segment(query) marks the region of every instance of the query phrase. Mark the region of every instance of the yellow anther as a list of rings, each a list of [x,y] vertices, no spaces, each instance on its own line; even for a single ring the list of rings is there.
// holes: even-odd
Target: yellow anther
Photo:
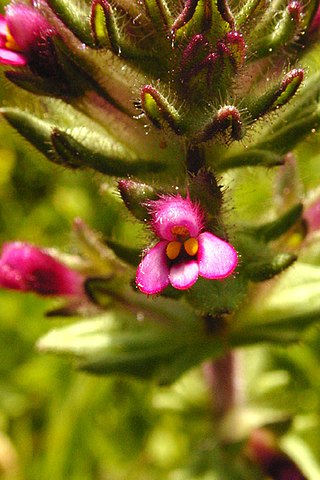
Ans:
[[[185,237],[189,236],[189,232],[187,228],[183,226],[175,226],[171,228],[171,231],[173,235],[178,235],[185,236]]]
[[[194,256],[197,254],[199,246],[198,244],[198,240],[195,238],[190,238],[184,242],[184,248],[186,252],[189,256]]]
[[[169,259],[172,260],[176,259],[179,255],[182,247],[181,243],[177,241],[172,241],[170,242],[169,242],[166,248],[166,254]]]
[[[5,47],[10,50],[17,51],[21,51],[20,47],[17,44],[14,38],[11,34],[8,28],[9,27],[7,27]]]

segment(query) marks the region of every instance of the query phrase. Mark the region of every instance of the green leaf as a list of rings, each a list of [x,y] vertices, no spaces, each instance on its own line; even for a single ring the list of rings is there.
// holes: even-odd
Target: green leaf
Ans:
[[[300,204],[295,205],[281,216],[273,221],[251,230],[252,236],[257,236],[261,238],[267,242],[274,240],[278,238],[289,230],[297,221],[301,219],[303,211],[303,205],[299,203]]]
[[[175,107],[169,103],[169,101],[155,88],[151,85],[145,85],[141,92],[142,109],[146,115],[156,128],[161,128],[164,126],[169,126],[177,135],[181,135],[183,132],[183,127],[180,115]]]
[[[275,343],[283,343],[299,341],[304,331],[311,325],[320,321],[320,267],[297,262],[279,277],[273,280],[266,287],[263,283],[256,291],[255,299],[249,304],[245,305],[238,311],[231,329],[232,343],[240,345],[268,341]]]
[[[251,166],[258,166],[271,167],[281,165],[283,164],[283,157],[277,153],[266,149],[259,149],[254,147],[239,153],[231,154],[221,158],[219,162],[216,166],[217,171],[224,171],[231,168],[237,168]]]
[[[267,56],[272,54],[280,47],[285,45],[293,39],[300,25],[301,15],[294,9],[289,6],[283,10],[282,16],[276,25],[275,25],[272,33],[265,36],[260,37],[256,43],[252,42],[252,48],[253,58],[255,59]],[[297,11],[301,8],[298,4]]]
[[[101,47],[110,47],[114,53],[119,54],[121,50],[120,46],[119,31],[112,7],[107,0],[96,0],[92,2],[91,19],[91,24],[96,44]]]
[[[255,229],[251,230],[238,231],[233,242],[238,252],[241,259],[241,264],[240,268],[245,277],[255,282],[260,282],[272,278],[287,268],[297,259],[296,255],[290,253],[274,251],[267,243],[266,239],[262,235],[260,236],[257,234]]]
[[[89,18],[89,9],[84,9],[84,2],[80,4],[71,2],[68,0],[48,0],[47,2],[52,9],[56,14],[69,29],[78,37],[80,41],[90,46],[94,46],[93,39],[90,29]]]
[[[100,235],[92,229],[80,218],[75,218],[73,225],[73,230],[80,250],[84,257],[89,259],[94,267],[95,275],[99,274],[106,276],[111,276],[117,273],[121,273],[125,270],[125,266],[116,256],[112,249],[105,245]]]
[[[148,15],[157,29],[162,29],[165,33],[169,29],[172,24],[172,17],[165,0],[144,0],[144,1]]]
[[[251,16],[256,13],[259,9],[265,9],[265,5],[264,0],[247,0],[245,3],[235,16],[236,29],[238,29],[244,24],[250,21]]]
[[[277,253],[269,258],[253,261],[246,265],[245,270],[250,280],[254,282],[262,282],[266,280],[270,279],[282,272],[292,265],[297,259],[296,255],[288,253]]]
[[[197,324],[193,331],[172,325],[167,325],[145,321],[139,322],[122,312],[109,312],[98,318],[80,322],[51,331],[39,340],[37,344],[39,350],[43,352],[50,352],[70,356],[75,359],[78,367],[89,372],[107,375],[114,374],[122,374],[131,375],[145,379],[154,379],[163,384],[170,383],[178,378],[183,372],[202,361],[209,356],[215,357],[222,353],[221,343],[212,339],[208,340]]]
[[[125,176],[129,174],[137,174],[145,172],[158,171],[162,169],[162,165],[156,162],[134,158],[132,152],[128,151],[123,147],[115,143],[111,143],[99,145],[96,136],[92,131],[92,135],[87,137],[87,145],[80,142],[71,135],[56,128],[52,131],[51,139],[52,145],[60,157],[64,160],[67,165],[77,168],[83,166],[91,168],[99,172],[112,176]],[[128,160],[131,156],[132,160]]]
[[[310,107],[301,112],[301,110],[297,108],[295,113],[301,117],[296,120],[291,120],[286,126],[282,125],[279,130],[276,129],[276,125],[273,125],[273,133],[263,135],[267,137],[264,141],[254,145],[255,149],[272,151],[282,155],[295,148],[295,146],[301,142],[306,136],[319,129],[320,125],[320,108],[316,105],[311,105]]]
[[[58,82],[47,77],[41,77],[30,72],[26,71],[8,71],[4,73],[7,79],[19,87],[29,92],[34,93],[40,95],[51,96],[60,98],[72,93],[68,88],[67,84],[63,84],[63,82]]]
[[[53,151],[50,139],[52,128],[51,124],[36,117],[30,113],[16,108],[1,108],[0,111],[5,119],[23,136],[42,153],[48,158],[56,163],[60,163]]]
[[[304,71],[301,69],[293,69],[285,75],[279,84],[277,84],[262,95],[261,94],[253,100],[249,100],[247,107],[253,121],[267,113],[275,110],[289,102],[295,94],[303,79],[304,75]],[[245,100],[243,104],[247,104]]]
[[[153,69],[160,62],[156,62],[151,52],[144,43],[144,48],[140,48],[133,43],[130,33],[126,34],[126,27],[125,22],[121,21],[117,14],[116,9],[106,0],[94,0],[92,3],[90,21],[96,48],[110,48],[115,54],[124,58],[139,60],[139,68]],[[134,23],[134,17],[131,19],[129,14],[128,21]],[[136,14],[135,16],[141,16]]]
[[[320,109],[318,103],[320,91],[320,74],[316,73],[305,81],[296,96],[294,102],[286,108],[276,120],[260,134],[264,139],[263,141],[255,144],[252,148],[266,150],[283,155],[291,150],[309,134],[318,129],[320,124]]]
[[[105,237],[104,241],[107,246],[122,260],[127,263],[135,267],[137,266],[140,260],[141,254],[141,249],[138,249],[131,247],[126,246],[119,243],[111,239]]]

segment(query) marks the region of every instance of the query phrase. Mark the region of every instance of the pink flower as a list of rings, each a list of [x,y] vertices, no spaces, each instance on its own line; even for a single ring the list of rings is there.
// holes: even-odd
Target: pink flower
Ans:
[[[278,447],[274,435],[269,431],[265,429],[260,429],[252,432],[248,442],[247,452],[252,461],[260,466],[265,474],[272,480],[306,480],[306,478],[297,465],[283,452]]]
[[[0,287],[10,289],[18,290],[26,292],[29,291],[45,295],[79,295],[83,294],[83,276],[77,272],[73,271],[55,259],[43,250],[29,244],[20,242],[4,243],[0,260]]]
[[[222,279],[228,277],[234,270],[238,262],[237,252],[230,244],[209,232],[204,230],[204,215],[199,205],[191,201],[190,197],[184,198],[179,194],[175,196],[164,196],[157,200],[148,202],[151,216],[151,227],[155,234],[161,240],[147,251],[138,267],[136,277],[136,283],[141,292],[148,294],[156,294],[160,292],[170,284],[176,289],[183,290],[190,288],[197,280],[199,276],[209,279]]]
[[[0,15],[0,63],[6,65],[23,66],[34,61],[37,62],[37,56],[43,61],[44,57],[48,56],[48,38],[52,36],[55,32],[53,28],[43,16],[34,7],[20,3],[12,3],[6,9],[5,15]]]
[[[315,231],[318,231],[320,228],[320,200],[318,197],[312,204],[308,206],[303,215],[303,218],[306,220],[308,228],[308,233]]]
[[[314,16],[310,26],[309,27],[309,32],[313,33],[314,32],[318,30],[320,25],[320,5],[317,10],[315,15]]]

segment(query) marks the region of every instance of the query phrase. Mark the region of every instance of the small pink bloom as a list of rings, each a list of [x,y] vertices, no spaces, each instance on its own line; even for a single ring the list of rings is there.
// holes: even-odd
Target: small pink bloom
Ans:
[[[46,50],[48,50],[47,45],[48,38],[52,36],[55,32],[53,28],[37,9],[25,4],[19,3],[11,3],[6,9],[5,15],[0,15],[0,63],[5,65],[22,66],[33,62],[37,62],[37,57],[43,58],[47,55]]]
[[[320,6],[319,6],[313,19],[309,28],[309,32],[313,33],[314,32],[318,30],[319,30],[320,22]]]
[[[265,429],[260,429],[252,432],[247,445],[247,452],[252,461],[260,466],[263,471],[270,480],[306,480],[306,478],[297,465],[283,452],[278,448],[275,438],[271,432]]]
[[[184,198],[179,194],[175,196],[164,196],[157,200],[148,202],[151,216],[151,228],[160,241],[147,251],[138,267],[136,277],[136,284],[141,291],[146,294],[155,294],[159,293],[170,284],[176,289],[183,290],[190,288],[197,280],[199,276],[209,279],[222,279],[230,276],[238,264],[238,256],[233,246],[209,232],[204,230],[204,215],[199,205],[191,201],[190,197]]]
[[[79,295],[83,294],[83,278],[81,274],[70,269],[55,259],[43,250],[29,244],[20,242],[12,242],[3,245],[2,254],[0,261],[0,287],[10,289],[18,290],[26,292],[29,291],[44,295]]]
[[[312,204],[307,207],[302,217],[306,220],[308,228],[308,232],[311,232],[320,230],[320,200],[318,197]]]

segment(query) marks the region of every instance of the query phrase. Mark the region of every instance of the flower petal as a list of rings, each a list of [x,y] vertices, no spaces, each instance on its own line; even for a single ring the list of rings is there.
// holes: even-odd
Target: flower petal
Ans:
[[[238,258],[237,253],[233,246],[223,240],[208,232],[204,232],[198,236],[199,248],[198,253],[199,275],[209,279],[220,279],[225,278],[233,272],[238,263]]]
[[[46,37],[53,34],[54,30],[47,20],[43,17],[39,10],[30,5],[19,3],[12,3],[7,6],[5,17],[9,30],[17,45],[25,52],[29,52],[36,47],[39,43],[43,43]]]
[[[151,224],[154,232],[159,238],[171,241],[175,240],[176,236],[172,230],[176,227],[182,227],[186,229],[191,237],[197,237],[202,228],[203,220],[203,214],[197,204],[191,201],[189,197],[184,198],[179,194],[175,196],[165,195],[157,200],[149,202],[149,208],[152,216],[152,220]]]
[[[2,48],[0,48],[0,64],[18,66],[23,66],[27,64],[27,62],[26,57],[22,54],[17,53],[13,51]]]
[[[173,264],[170,270],[169,277],[170,282],[173,287],[180,290],[184,290],[189,288],[196,282],[198,278],[199,270],[198,264],[196,260],[192,260],[174,264]]]
[[[0,14],[0,45],[1,47],[4,46],[7,38],[8,29],[7,28],[7,24],[4,16]]]
[[[136,283],[141,292],[148,294],[155,294],[160,293],[163,289],[169,285],[169,278],[168,280],[169,270],[168,262],[166,254],[167,241],[160,241],[148,251],[138,266],[136,277]]]

